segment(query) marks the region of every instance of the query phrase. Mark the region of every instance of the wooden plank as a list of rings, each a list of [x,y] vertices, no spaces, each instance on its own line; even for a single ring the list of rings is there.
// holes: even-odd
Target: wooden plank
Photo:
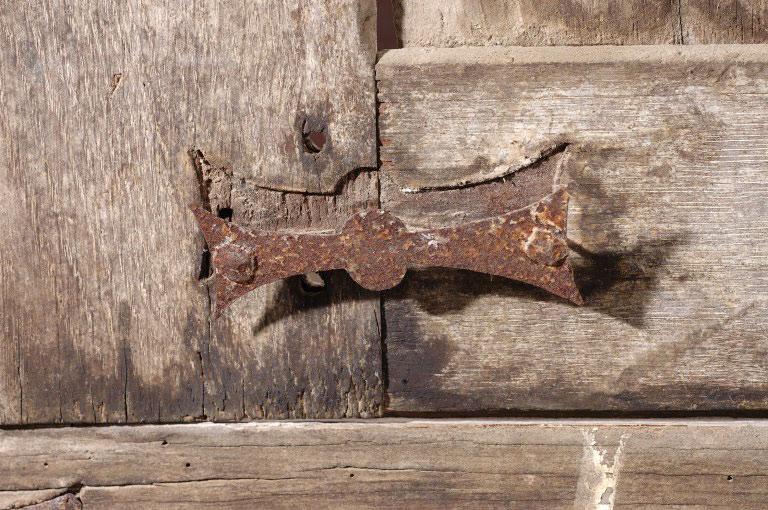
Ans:
[[[305,504],[315,508],[438,508],[470,506],[474,508],[660,508],[664,507],[760,509],[768,505],[768,428],[763,421],[537,421],[479,420],[397,421],[386,420],[369,422],[212,424],[0,431],[0,491],[64,489],[81,501],[84,508],[234,508],[294,508]]]
[[[756,46],[538,48],[410,49],[389,51],[378,64],[383,171],[382,204],[414,227],[433,227],[491,214],[495,208],[516,207],[530,200],[531,189],[543,195],[554,180],[569,186],[572,197],[569,222],[573,261],[587,304],[580,309],[513,282],[462,272],[442,270],[410,274],[402,285],[385,296],[390,413],[477,412],[539,409],[652,411],[765,409],[768,405],[767,278],[768,115],[764,107],[768,88],[768,48]],[[500,175],[524,166],[507,177],[465,189],[402,194],[400,187],[433,186],[479,174]],[[559,148],[526,167],[534,148],[549,145]]]
[[[688,44],[707,43],[763,43],[768,42],[768,0],[680,0],[680,16],[684,42]]]
[[[613,2],[596,2],[588,0],[552,0],[545,2],[529,0],[395,0],[396,21],[402,45],[447,47],[470,46],[516,46],[665,44],[728,43],[768,43],[768,2],[764,0],[625,0]]]
[[[677,2],[668,0],[599,2],[588,0],[552,0],[545,2],[527,0],[394,0],[397,26],[403,46],[425,46],[448,47],[473,46],[528,46],[621,44],[668,44],[680,42],[680,27]]]
[[[28,509],[30,508],[39,510],[41,505],[61,502],[63,500],[74,500],[75,498],[68,494],[61,495],[67,491],[65,487],[64,488],[50,489],[14,491],[4,491],[0,492],[0,508],[7,509],[23,508]]]
[[[229,387],[227,371],[238,372],[241,361],[223,352],[266,356],[246,362],[271,367],[272,379],[259,380],[250,403],[263,401],[288,391],[327,402],[381,392],[370,375],[380,371],[376,299],[351,292],[347,283],[332,285],[330,294],[311,300],[292,298],[289,315],[272,311],[271,354],[256,346],[264,338],[249,328],[228,331],[226,341],[212,343],[209,296],[199,281],[204,242],[186,205],[200,200],[239,218],[258,210],[271,221],[297,213],[296,225],[308,227],[307,214],[333,216],[336,201],[329,197],[288,199],[278,192],[243,194],[256,184],[280,185],[278,177],[301,189],[336,186],[338,177],[352,168],[372,164],[373,147],[372,49],[375,33],[372,1],[330,0],[308,8],[301,2],[251,1],[234,5],[218,2],[109,2],[91,0],[64,5],[59,1],[11,2],[0,14],[0,68],[5,78],[0,85],[3,110],[0,120],[0,207],[6,222],[0,250],[0,423],[162,422],[220,417],[221,401],[237,393]],[[289,355],[279,334],[298,331],[343,357],[342,368],[328,360],[327,376],[312,375],[317,389],[304,388],[304,377],[291,373],[296,351]],[[312,170],[290,158],[306,157],[304,141],[291,113],[300,111],[329,124],[325,148],[313,156]],[[370,177],[355,196],[338,200],[341,213],[369,199]],[[240,409],[251,386],[250,372],[237,377]],[[374,389],[355,391],[349,388],[365,379]],[[311,370],[318,370],[325,353],[317,351]],[[337,31],[345,43],[326,44]],[[326,19],[314,33],[302,28]],[[261,307],[250,312],[249,319],[270,311]],[[320,414],[341,414],[348,404]]]
[[[288,191],[329,193],[335,191],[340,179],[349,172],[362,167],[376,168],[375,88],[373,68],[376,52],[376,0],[326,0],[308,3],[300,0],[252,0],[234,5],[208,0],[196,6],[197,19],[203,21],[208,34],[199,36],[205,43],[196,55],[195,79],[203,89],[199,114],[209,122],[198,122],[197,147],[207,154],[218,154],[229,162],[235,178],[249,180],[263,187]],[[312,132],[321,134],[325,144],[313,146],[306,138]],[[214,121],[228,120],[226,125]]]
[[[248,418],[312,418],[372,417],[380,414],[384,390],[380,322],[380,299],[379,294],[361,289],[343,270],[323,273],[324,288],[307,289],[300,278],[293,278],[260,288],[236,301],[221,318],[212,323],[212,337],[203,354],[203,369],[206,375],[206,413],[209,418],[220,420],[240,420]],[[259,228],[306,230],[339,230],[346,219],[361,210],[378,206],[378,178],[375,172],[363,172],[348,179],[338,196],[288,194],[262,189],[246,184],[233,186],[230,206],[237,224]]]
[[[206,302],[196,280],[200,248],[193,219],[184,211],[187,203],[197,198],[197,186],[185,153],[193,138],[193,88],[185,81],[196,66],[176,60],[175,51],[193,55],[195,42],[183,39],[193,18],[168,4],[153,8],[89,1],[65,6],[58,2],[14,2],[0,12],[0,64],[4,78],[0,87],[4,108],[0,120],[2,215],[6,220],[0,251],[0,314],[3,318],[0,417],[2,423],[100,422],[177,419],[202,414],[202,384],[197,353],[205,333]]]

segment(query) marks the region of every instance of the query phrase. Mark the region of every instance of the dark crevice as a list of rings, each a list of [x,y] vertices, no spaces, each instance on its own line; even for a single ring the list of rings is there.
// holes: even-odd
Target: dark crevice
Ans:
[[[304,119],[302,126],[302,138],[305,151],[312,154],[316,154],[322,151],[326,145],[327,137],[327,126],[323,123],[313,123],[311,126],[307,119]]]
[[[379,315],[377,318],[377,324],[380,336],[381,361],[382,367],[382,382],[383,390],[381,410],[381,415],[385,415],[389,402],[389,373],[387,349],[387,334],[385,308],[385,302],[384,293],[379,293]]]
[[[678,27],[680,34],[680,39],[679,44],[683,45],[685,44],[684,27],[682,16],[682,0],[677,0],[677,9]]]
[[[122,79],[122,73],[113,73],[112,78],[110,86],[110,96],[114,94],[114,93],[118,87]]]
[[[242,180],[243,184],[258,189],[273,191],[296,196],[334,196],[343,195],[347,186],[358,178],[361,174],[371,172],[377,172],[378,168],[366,167],[359,167],[350,171],[340,178],[332,191],[325,192],[323,191],[316,192],[302,191],[287,191],[284,189],[253,182],[249,180]]]
[[[360,421],[375,424],[384,419],[400,418],[411,419],[465,419],[494,418],[543,420],[556,419],[660,419],[694,419],[701,418],[724,419],[768,419],[768,409],[756,409],[752,410],[738,409],[686,410],[645,409],[635,410],[604,410],[582,409],[540,410],[499,409],[480,409],[463,411],[386,411],[377,419],[364,419]],[[193,425],[204,423],[215,424],[239,423],[237,419],[211,421],[207,418],[195,417],[193,422],[168,422],[150,421],[138,423],[39,423],[8,425],[0,425],[0,430],[9,431],[86,428],[98,429],[109,427],[132,427]],[[320,423],[342,423],[350,421],[343,419],[322,419],[318,418],[305,421]],[[270,421],[278,423],[289,423],[296,420],[284,419],[257,419],[252,423],[264,423]]]
[[[223,208],[219,208],[218,213],[217,212],[218,217],[226,220],[231,221],[233,216],[233,209],[229,207],[221,207]]]
[[[212,164],[201,150],[193,148],[187,151],[198,182],[200,203],[207,211],[215,213],[219,217],[228,221],[232,220],[235,212],[231,206],[232,180],[232,172],[227,166]],[[210,360],[210,345],[213,334],[213,297],[210,287],[205,284],[206,314],[205,330],[203,334],[201,350],[197,351],[200,364],[201,376],[200,385],[201,411],[198,420],[203,420],[207,417],[205,400],[206,392],[204,368],[206,360]],[[203,243],[198,272],[198,280],[206,283],[213,273],[212,256],[207,242],[203,239]],[[205,357],[201,354],[205,350]]]
[[[212,275],[211,255],[207,245],[203,249],[201,256],[200,266],[198,274],[198,280],[201,281],[207,280]]]
[[[126,339],[123,339],[123,344],[122,348],[123,354],[124,376],[123,385],[123,401],[124,419],[125,423],[129,423],[128,400],[127,394],[128,384],[128,371],[129,373],[128,360],[127,343]]]
[[[403,47],[402,46],[398,32],[398,23],[396,19],[395,7],[392,0],[377,0],[377,47],[378,51]]]

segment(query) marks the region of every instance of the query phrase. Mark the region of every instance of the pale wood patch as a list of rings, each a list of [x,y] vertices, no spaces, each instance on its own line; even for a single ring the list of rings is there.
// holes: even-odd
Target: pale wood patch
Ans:
[[[699,0],[627,0],[604,2],[582,0],[394,0],[397,26],[402,45],[448,47],[471,46],[519,46],[669,44],[726,43],[768,43],[768,2],[764,0],[727,0],[721,1]]]

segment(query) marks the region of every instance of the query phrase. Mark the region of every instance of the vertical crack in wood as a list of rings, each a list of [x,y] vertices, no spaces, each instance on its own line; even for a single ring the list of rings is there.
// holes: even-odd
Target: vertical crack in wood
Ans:
[[[122,346],[123,362],[123,367],[124,371],[123,378],[123,400],[124,422],[128,424],[128,398],[127,394],[128,384],[128,375],[129,369],[128,365],[127,344],[127,339],[123,338]]]
[[[388,403],[389,374],[388,367],[386,339],[385,296],[383,292],[380,292],[378,298],[378,316],[375,316],[380,345],[380,366],[381,372],[380,377],[382,389],[381,394],[381,401],[379,407],[379,416],[384,416]],[[375,64],[374,66],[374,83],[375,105],[374,113],[375,117],[376,153],[377,171],[375,175],[377,207],[382,208],[382,189],[380,175],[382,165],[381,158],[380,117],[380,107],[377,72]],[[392,21],[394,24],[394,18],[393,7],[390,3],[390,7],[387,12],[392,16]]]
[[[678,27],[680,35],[679,44],[683,45],[685,44],[684,27],[682,16],[682,9],[683,11],[682,4],[683,0],[677,0],[677,15]]]

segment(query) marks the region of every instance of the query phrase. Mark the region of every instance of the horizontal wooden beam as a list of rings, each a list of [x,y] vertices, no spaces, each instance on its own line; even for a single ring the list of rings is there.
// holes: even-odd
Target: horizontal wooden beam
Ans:
[[[735,0],[715,2],[707,0],[623,0],[619,2],[595,2],[591,0],[550,0],[544,2],[526,0],[393,0],[396,7],[396,18],[403,46],[435,46],[439,47],[517,45],[524,46],[577,45],[668,44],[759,43],[768,41],[768,0]]]
[[[586,305],[579,308],[513,282],[460,271],[414,272],[385,298],[390,407],[392,413],[477,413],[526,409],[655,411],[660,410],[751,410],[768,408],[768,299],[768,109],[768,45],[707,46],[405,49],[387,52],[378,63],[383,205],[413,227],[437,227],[485,217],[532,202],[551,190],[553,183],[567,186],[572,197],[568,220],[573,260]]]
[[[157,508],[201,506],[236,508],[332,507],[337,508],[440,508],[470,505],[474,508],[652,508],[673,505],[701,508],[764,508],[768,503],[768,424],[763,421],[633,421],[411,420],[385,420],[369,422],[268,422],[245,424],[202,424],[12,430],[0,431],[0,506],[7,508],[70,495],[79,499],[85,508]]]

